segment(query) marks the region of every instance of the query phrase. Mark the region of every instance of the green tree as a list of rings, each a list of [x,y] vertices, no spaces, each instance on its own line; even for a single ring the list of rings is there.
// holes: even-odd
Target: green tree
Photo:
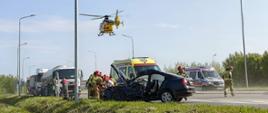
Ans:
[[[260,66],[262,73],[262,80],[267,82],[268,76],[268,51],[265,51],[262,57],[261,68]]]

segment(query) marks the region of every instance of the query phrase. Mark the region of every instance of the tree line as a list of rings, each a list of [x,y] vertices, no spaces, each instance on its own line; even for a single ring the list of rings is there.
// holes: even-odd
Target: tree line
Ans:
[[[249,86],[267,86],[268,84],[268,51],[266,51],[262,54],[254,53],[249,53],[246,55],[247,61],[248,78]],[[242,52],[235,52],[234,54],[230,54],[228,58],[223,62],[223,65],[226,66],[230,65],[234,67],[233,73],[233,77],[235,85],[240,86],[245,86],[245,74],[244,61],[244,57]]]

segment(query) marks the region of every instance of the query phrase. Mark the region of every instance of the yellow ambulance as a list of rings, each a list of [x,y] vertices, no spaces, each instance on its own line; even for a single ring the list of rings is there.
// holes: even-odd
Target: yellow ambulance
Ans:
[[[129,80],[134,78],[137,77],[138,73],[139,73],[146,70],[159,70],[160,72],[160,69],[156,62],[153,58],[147,57],[134,57],[134,58],[122,60],[116,60],[111,64],[113,65],[120,71],[123,73],[124,73],[125,77],[123,77]],[[113,78],[113,76],[115,73],[113,69],[112,68],[110,74]]]

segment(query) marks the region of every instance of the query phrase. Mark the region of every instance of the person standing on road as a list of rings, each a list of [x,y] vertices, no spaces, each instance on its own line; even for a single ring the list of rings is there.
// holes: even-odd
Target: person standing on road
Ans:
[[[233,67],[232,66],[228,66],[226,69],[226,71],[223,76],[222,78],[224,79],[224,96],[227,97],[227,89],[230,88],[231,95],[234,96],[233,86],[232,75]]]
[[[86,86],[88,90],[88,100],[90,98],[91,94],[91,90],[92,84],[91,86],[91,81],[94,75],[95,74],[91,74],[88,79],[86,83]]]
[[[62,85],[63,89],[64,99],[68,99],[69,98],[68,87],[68,80],[64,77],[63,76]]]
[[[53,84],[55,97],[56,95],[57,97],[60,96],[60,84],[59,75],[57,72],[56,75],[53,79]]]
[[[96,99],[100,99],[100,97],[102,93],[103,85],[103,81],[102,74],[100,73],[95,77],[94,82],[95,80],[95,86],[93,87],[94,91],[94,96]]]
[[[100,75],[100,72],[99,71],[95,71],[93,75],[89,80],[89,85],[88,89],[90,94],[90,96],[94,97],[92,98],[100,99],[100,89],[102,86],[102,81],[103,81]]]
[[[185,67],[181,66],[178,66],[177,71],[178,69],[178,73],[176,74],[183,76],[185,78],[187,78],[188,77],[185,71]]]
[[[177,71],[178,69],[178,73],[176,74],[180,75],[185,78],[189,78],[188,77],[185,71],[185,67],[181,66],[178,66]],[[187,97],[184,97],[184,100],[187,101]],[[187,80],[187,82],[188,82],[188,81]]]

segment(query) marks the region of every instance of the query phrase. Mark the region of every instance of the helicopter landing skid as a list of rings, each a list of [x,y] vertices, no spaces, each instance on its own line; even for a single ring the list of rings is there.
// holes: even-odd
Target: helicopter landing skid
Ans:
[[[116,34],[114,32],[110,32],[109,34],[108,32],[109,36],[114,36]],[[103,33],[99,33],[98,36],[103,36],[105,34]]]
[[[103,36],[104,33],[99,33],[98,36]]]
[[[115,34],[116,33],[113,32],[109,33],[109,36],[114,36]]]

